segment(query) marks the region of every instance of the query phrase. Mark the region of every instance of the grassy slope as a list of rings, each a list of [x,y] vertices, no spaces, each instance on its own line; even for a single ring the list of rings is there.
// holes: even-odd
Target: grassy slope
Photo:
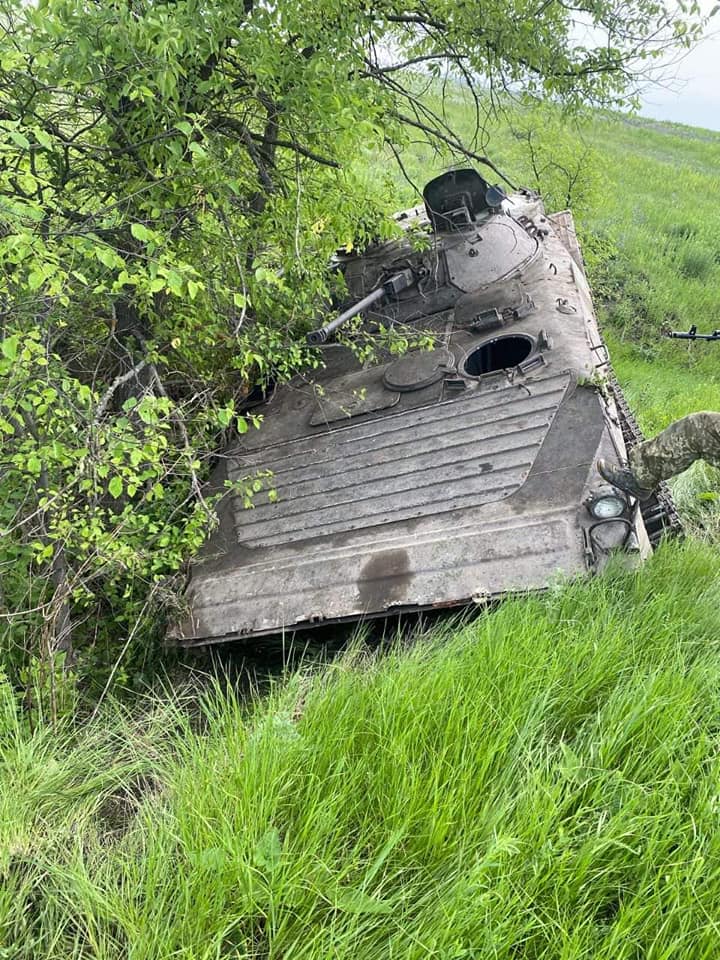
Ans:
[[[663,550],[644,571],[555,589],[543,598],[512,602],[461,631],[450,631],[379,662],[347,662],[314,679],[297,677],[249,714],[232,699],[218,694],[191,723],[176,700],[144,711],[142,720],[113,715],[78,730],[29,732],[20,725],[0,683],[0,958],[124,960],[278,958],[568,958],[710,958],[716,955],[720,870],[717,828],[720,657],[717,603],[720,575],[717,550],[691,542]],[[606,281],[616,294],[606,316],[619,372],[650,430],[676,415],[717,402],[717,345],[686,347],[658,342],[652,334],[673,310],[679,325],[719,326],[717,140],[597,121],[590,133],[607,159],[608,201],[584,226],[614,234],[622,254]],[[410,162],[419,178],[435,171],[421,148]],[[693,171],[692,193],[677,181],[677,160]]]
[[[111,716],[73,735],[22,734],[5,709],[0,790],[0,957],[153,960],[161,958],[369,958],[593,958],[708,958],[717,956],[720,874],[718,722],[720,695],[717,598],[720,582],[717,555],[706,546],[690,542],[679,550],[663,550],[641,574],[622,574],[552,591],[541,599],[508,602],[497,612],[375,662],[357,657],[314,678],[297,676],[248,717],[231,697],[214,697],[192,724],[171,703],[140,722]]]
[[[675,125],[626,123],[598,120],[586,132],[587,138],[600,152],[607,175],[607,197],[588,215],[586,229],[611,235],[618,244],[620,263],[611,270],[617,283],[614,302],[600,312],[607,322],[616,366],[647,431],[655,432],[673,419],[697,409],[720,409],[720,344],[685,344],[657,338],[662,324],[686,330],[694,322],[702,330],[720,328],[720,180],[720,135]]]

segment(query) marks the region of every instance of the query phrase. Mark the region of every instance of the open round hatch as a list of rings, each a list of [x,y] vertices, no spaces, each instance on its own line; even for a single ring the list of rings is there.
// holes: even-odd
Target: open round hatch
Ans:
[[[531,354],[535,346],[533,339],[529,336],[522,334],[514,334],[494,338],[485,342],[468,353],[463,361],[463,372],[470,377],[478,377],[509,368],[515,367],[527,359]]]
[[[385,372],[383,378],[384,385],[391,390],[401,392],[409,392],[425,388],[443,379],[447,372],[454,370],[455,365],[453,356],[445,348],[428,351],[417,351],[406,354],[390,365]]]

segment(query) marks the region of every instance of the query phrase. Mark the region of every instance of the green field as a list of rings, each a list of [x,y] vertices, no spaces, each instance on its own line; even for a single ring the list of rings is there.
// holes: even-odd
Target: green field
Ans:
[[[461,630],[452,625],[379,658],[358,649],[322,673],[300,672],[251,710],[219,690],[188,711],[178,697],[146,706],[140,719],[112,711],[85,727],[26,732],[6,700],[2,714],[0,804],[0,956],[21,960],[118,960],[284,958],[461,960],[495,958],[700,960],[717,956],[720,890],[718,722],[720,695],[717,601],[720,577],[716,551],[691,541],[683,547],[661,550],[643,571],[555,589],[542,598],[512,601]]]
[[[25,707],[0,680],[0,960],[263,960],[421,958],[444,960],[709,960],[717,955],[720,892],[718,720],[720,713],[720,646],[717,476],[697,469],[676,488],[695,537],[665,547],[638,573],[614,571],[589,583],[556,584],[541,598],[514,599],[466,626],[451,623],[379,657],[361,644],[329,668],[302,668],[264,697],[248,701],[218,687],[198,699],[195,689],[119,704],[109,701],[90,723],[68,718],[57,727],[30,728]],[[626,393],[649,432],[694,409],[720,408],[720,344],[686,345],[662,340],[660,327],[720,327],[720,134],[596,117],[582,132],[594,152],[594,193],[577,208],[599,310]],[[406,154],[407,171],[421,182],[448,162],[417,144]],[[501,123],[495,132],[498,162],[521,168],[518,142]]]
[[[660,339],[662,326],[685,330],[695,323],[701,331],[720,328],[720,182],[720,135],[667,125],[638,125],[602,120],[589,127],[586,137],[599,150],[607,176],[606,200],[596,205],[586,220],[585,229],[614,237],[619,255],[607,267],[602,278],[610,289],[609,304],[601,306],[601,314],[614,341],[617,368],[648,431],[655,432],[676,417],[697,409],[720,408],[720,344],[690,344]]]

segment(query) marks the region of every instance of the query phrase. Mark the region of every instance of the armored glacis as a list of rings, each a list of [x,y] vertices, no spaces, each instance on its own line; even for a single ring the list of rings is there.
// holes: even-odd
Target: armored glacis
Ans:
[[[615,401],[604,383],[608,356],[598,330],[570,213],[546,216],[539,198],[527,192],[506,196],[469,168],[444,174],[426,185],[424,206],[398,214],[405,238],[339,259],[350,296],[344,315],[360,301],[367,330],[382,322],[410,335],[421,331],[434,336],[434,348],[366,365],[331,338],[343,313],[310,336],[322,351],[323,367],[279,387],[263,407],[264,425],[226,453],[215,479],[220,484],[268,469],[277,500],[259,495],[252,510],[229,498],[222,510],[220,528],[194,566],[188,592],[191,616],[173,632],[183,643],[208,643],[402,611],[462,605],[512,591],[542,588],[560,574],[571,575],[600,568],[611,547],[646,554],[650,548],[642,518],[631,498],[603,482],[593,467],[599,456],[622,462],[627,456]]]

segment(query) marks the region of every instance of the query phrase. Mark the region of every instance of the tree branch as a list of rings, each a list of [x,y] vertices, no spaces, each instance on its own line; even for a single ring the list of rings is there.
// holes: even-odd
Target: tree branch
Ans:
[[[463,146],[461,142],[430,127],[418,120],[414,120],[394,110],[391,114],[401,122],[417,128],[429,136],[439,140],[463,155],[490,168],[514,190],[518,188],[505,176],[489,158],[474,152]]]
[[[338,169],[341,169],[341,164],[334,160],[322,156],[304,147],[294,140],[290,141],[274,138],[269,138],[262,135],[251,133],[251,137],[255,140],[274,145],[274,146],[292,150],[296,153],[309,159],[316,163]]]
[[[147,365],[148,361],[146,359],[142,359],[129,370],[115,378],[102,398],[97,407],[93,425],[94,427],[98,424],[105,412],[113,396],[119,387],[138,375]]]

